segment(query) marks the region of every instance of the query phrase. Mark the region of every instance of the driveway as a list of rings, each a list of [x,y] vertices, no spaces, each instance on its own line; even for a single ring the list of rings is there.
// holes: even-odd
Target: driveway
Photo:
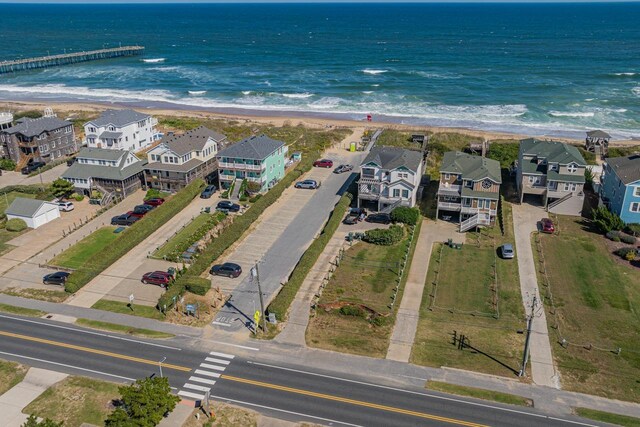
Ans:
[[[522,298],[526,314],[530,315],[533,296],[537,298],[539,308],[542,304],[538,288],[538,282],[536,274],[536,265],[534,260],[531,242],[531,233],[537,230],[538,220],[549,215],[541,207],[525,204],[513,204],[513,215],[517,256]],[[532,327],[530,346],[531,374],[534,384],[560,388],[560,378],[555,369],[549,340],[545,309],[537,309]]]
[[[12,185],[22,185],[41,184],[41,177],[38,175],[31,177],[24,175],[19,172],[7,171],[2,171],[2,176],[0,176],[0,188]],[[48,183],[53,182],[61,176],[65,172],[68,166],[64,163],[42,173],[42,183]]]

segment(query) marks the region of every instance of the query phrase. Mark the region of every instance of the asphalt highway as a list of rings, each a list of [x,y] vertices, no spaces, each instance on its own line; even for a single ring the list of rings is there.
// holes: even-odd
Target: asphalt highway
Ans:
[[[355,426],[432,426],[453,425],[474,427],[485,426],[541,426],[598,425],[578,419],[560,419],[546,416],[537,410],[477,401],[413,388],[403,389],[374,384],[363,378],[340,376],[308,367],[287,364],[277,365],[261,363],[259,355],[246,358],[219,351],[202,351],[190,348],[181,339],[146,340],[83,328],[47,320],[0,314],[0,358],[18,361],[24,364],[73,374],[100,378],[118,382],[129,382],[142,377],[160,374],[160,360],[163,375],[167,377],[175,392],[182,396],[196,396],[208,389],[211,399],[230,402],[281,418],[323,424]]]

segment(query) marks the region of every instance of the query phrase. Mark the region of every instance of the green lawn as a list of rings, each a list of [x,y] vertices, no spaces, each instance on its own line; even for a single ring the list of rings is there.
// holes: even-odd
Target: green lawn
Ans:
[[[0,256],[5,254],[14,249],[16,247],[5,243],[31,230],[28,228],[20,232],[12,232],[7,230],[3,228],[0,228]]]
[[[33,199],[37,195],[33,194],[25,193],[14,191],[10,192],[5,195],[0,195],[0,213],[4,214],[4,213],[7,208],[17,197],[28,198]]]
[[[108,226],[97,230],[58,255],[48,263],[52,265],[74,269],[80,268],[83,264],[117,240],[122,233],[113,233],[116,227]]]
[[[112,409],[112,400],[119,398],[118,384],[82,377],[70,376],[48,389],[23,409],[23,413],[36,415],[43,418],[49,418],[58,422],[64,422],[64,427],[78,427],[85,423],[96,425],[104,425],[104,421]]]
[[[444,246],[441,261],[439,254],[441,243],[434,244],[421,304],[419,321],[410,361],[416,364],[436,367],[445,366],[504,376],[513,376],[519,368],[525,336],[516,333],[524,327],[524,313],[520,292],[517,259],[505,260],[495,256],[495,247],[507,242],[513,243],[513,230],[510,206],[505,203],[505,236],[501,235],[498,225],[483,230],[482,234],[466,233],[466,243],[460,251]],[[453,344],[454,330],[457,337],[464,334],[476,350],[470,349],[460,350]],[[494,261],[497,273],[497,308],[493,303],[494,292],[489,288],[494,280]],[[438,270],[437,285],[434,284]],[[435,301],[432,306],[434,290]]]
[[[554,302],[552,306],[546,285],[540,287],[547,310],[547,322],[555,361],[560,371],[563,388],[613,398],[640,402],[640,390],[640,333],[640,273],[627,263],[619,263],[614,260],[615,255],[609,253],[603,236],[589,231],[581,221],[573,217],[559,217],[561,228],[560,235],[539,235]],[[557,342],[563,337],[571,344],[564,348]],[[618,348],[622,348],[619,356],[613,353]],[[590,344],[593,348],[588,350]]]
[[[76,320],[76,324],[81,326],[108,331],[137,336],[160,339],[163,338],[173,338],[175,335],[142,328],[136,328],[124,325],[117,324],[80,318]]]
[[[161,247],[157,251],[153,253],[153,258],[164,259],[172,259],[176,260],[189,246],[198,240],[198,236],[202,236],[207,231],[214,227],[218,222],[224,218],[224,214],[219,212],[211,214],[202,213],[196,217]]]
[[[362,242],[357,243],[346,251],[343,260],[324,290],[319,302],[321,304],[349,302],[365,306],[381,314],[375,321],[359,315],[342,314],[337,307],[329,311],[318,308],[315,316],[311,317],[306,334],[306,341],[309,346],[375,357],[385,357],[387,350],[395,319],[395,313],[400,304],[403,289],[410,266],[408,262],[393,310],[389,308],[397,281],[397,274],[399,265],[409,241],[408,234],[400,243],[390,246],[380,246]],[[411,260],[417,239],[413,239],[409,260]],[[420,231],[416,228],[416,237]]]
[[[428,381],[426,385],[427,389],[439,391],[447,393],[470,397],[480,399],[493,401],[507,404],[532,407],[534,402],[530,399],[511,394],[477,388],[457,385],[435,381]]]
[[[594,420],[622,426],[627,427],[636,427],[640,426],[640,418],[632,417],[610,413],[591,409],[587,408],[576,408],[576,414],[582,417],[588,418]]]
[[[68,294],[62,290],[31,288],[9,287],[0,290],[0,292],[9,295],[38,300],[58,303],[62,302],[68,298],[69,294]],[[51,286],[57,289],[62,289],[64,288],[53,285]]]
[[[28,369],[28,367],[15,362],[0,360],[0,378],[2,378],[2,381],[0,381],[0,395],[4,394],[8,390],[17,384],[20,383],[26,374]]]
[[[48,313],[39,310],[20,307],[4,304],[0,304],[0,312],[25,316],[32,317],[41,317]]]
[[[129,307],[127,303],[105,299],[101,299],[90,308],[101,310],[109,311],[117,313],[133,315],[159,320],[164,320],[164,317],[162,313],[154,307],[133,304],[133,309]]]

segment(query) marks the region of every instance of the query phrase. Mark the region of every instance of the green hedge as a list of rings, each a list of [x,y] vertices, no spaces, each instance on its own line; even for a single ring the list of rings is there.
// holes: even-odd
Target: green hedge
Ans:
[[[344,213],[350,205],[353,197],[350,193],[345,193],[335,207],[320,236],[314,240],[302,256],[285,285],[276,296],[267,309],[268,313],[275,313],[277,319],[283,321],[290,306],[303,282],[318,259],[340,224]]]
[[[418,208],[414,208],[401,206],[396,208],[391,212],[390,216],[392,221],[409,225],[416,225],[420,217],[420,212]]]
[[[162,294],[158,301],[157,307],[160,311],[164,311],[165,305],[167,310],[171,309],[174,303],[174,296],[176,301],[184,294],[186,290],[185,286],[177,283],[176,281]]]
[[[211,281],[208,279],[195,276],[184,276],[183,283],[185,286],[186,290],[194,294],[201,295],[205,295],[211,288]]]
[[[13,232],[19,232],[24,230],[28,227],[25,221],[19,218],[14,218],[9,220],[8,220],[5,225],[6,230]]]
[[[399,242],[404,236],[404,230],[402,226],[397,225],[393,225],[387,229],[378,229],[366,230],[363,240],[364,241],[372,244],[389,246]]]
[[[161,226],[169,221],[187,206],[201,191],[205,184],[203,180],[198,179],[190,184],[166,202],[151,211],[142,219],[138,221],[128,228],[118,240],[118,244],[109,246],[98,253],[70,275],[65,285],[65,290],[70,293],[76,292],[104,270],[144,240]]]

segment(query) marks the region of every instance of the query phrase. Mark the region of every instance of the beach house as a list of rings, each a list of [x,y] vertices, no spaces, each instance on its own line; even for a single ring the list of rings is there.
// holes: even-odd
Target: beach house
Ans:
[[[154,128],[157,124],[157,120],[148,114],[140,113],[130,109],[124,110],[106,110],[99,117],[84,124],[85,138],[85,143],[88,148],[99,148],[117,150],[139,151],[147,147],[161,137]]]
[[[285,157],[288,150],[284,142],[272,139],[264,135],[250,137],[229,146],[218,153],[219,183],[220,188],[229,188],[233,182],[238,181],[238,186],[244,179],[260,184],[260,191],[266,191],[284,177],[285,165]]]
[[[31,119],[26,117],[18,120],[14,126],[0,130],[0,141],[3,151],[3,156],[11,159],[17,163],[19,168],[25,165],[30,161],[47,163],[53,160],[76,153],[78,149],[78,144],[75,135],[73,124],[69,121],[60,119],[54,116]]]
[[[550,212],[567,215],[581,215],[584,199],[584,190],[586,162],[577,148],[565,143],[531,138],[522,140],[520,144],[517,169],[517,185],[521,204],[526,195],[539,196],[544,207]]]
[[[617,214],[626,223],[640,223],[640,154],[636,154],[624,157],[607,158],[600,181],[600,198],[609,210]]]
[[[147,152],[148,163],[145,167],[146,181],[151,188],[167,191],[177,191],[183,188],[195,179],[201,178],[209,183],[213,182],[217,168],[217,161],[216,157],[221,148],[223,148],[227,140],[226,136],[202,126],[180,135],[168,134],[161,140],[159,144]]]
[[[436,218],[457,218],[459,223],[459,230],[463,232],[483,226],[494,226],[496,218],[500,195],[500,187],[502,183],[500,165],[498,161],[479,156],[456,151],[451,151],[444,154],[440,170],[439,185],[437,195]]]
[[[371,210],[383,212],[389,212],[397,206],[415,206],[425,164],[422,152],[395,147],[374,146],[360,166],[360,177],[357,183],[358,193],[357,203],[359,207],[367,207]]]

